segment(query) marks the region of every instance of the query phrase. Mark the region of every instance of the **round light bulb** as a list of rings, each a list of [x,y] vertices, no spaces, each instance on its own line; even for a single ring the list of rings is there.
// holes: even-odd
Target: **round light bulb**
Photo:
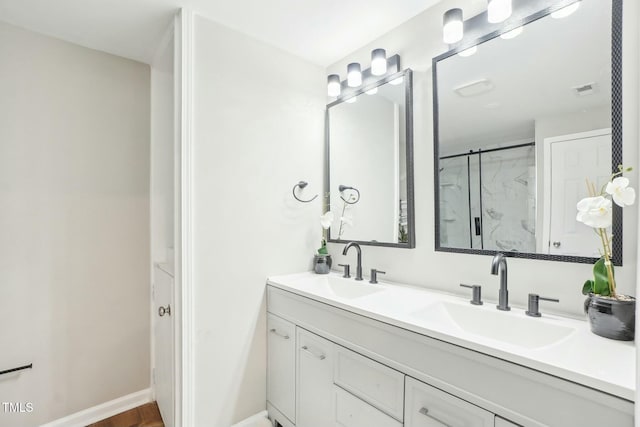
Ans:
[[[351,97],[346,99],[345,102],[348,103],[355,103],[357,100],[357,96],[353,96]]]
[[[515,38],[523,32],[523,27],[521,26],[500,35],[501,38],[506,40]]]
[[[340,95],[341,91],[341,84],[339,75],[335,74],[333,74],[328,76],[327,91],[328,89],[328,96],[333,97],[337,97]]]
[[[580,5],[580,1],[571,4],[567,6],[552,13],[551,14],[552,18],[559,19],[567,17],[575,12],[579,9]]]
[[[488,21],[490,23],[499,23],[504,21],[511,16],[512,12],[512,0],[488,0],[488,9],[487,7]]]
[[[448,44],[452,44],[462,40],[463,36],[463,18],[462,9],[456,8],[455,9],[451,9],[446,12],[443,17],[443,41]]]
[[[467,57],[471,56],[477,52],[478,50],[477,46],[473,46],[469,48],[462,51],[457,54],[462,57]]]
[[[384,49],[374,49],[371,53],[371,73],[376,76],[384,75],[387,71],[387,64],[386,53]]]
[[[364,92],[368,95],[374,95],[378,93],[378,87],[375,87],[366,91]]]
[[[349,87],[359,87],[362,83],[362,77],[361,68],[359,63],[350,63],[348,66],[347,79],[347,83]]]
[[[389,82],[392,85],[398,85],[402,84],[404,80],[403,76],[401,76]]]

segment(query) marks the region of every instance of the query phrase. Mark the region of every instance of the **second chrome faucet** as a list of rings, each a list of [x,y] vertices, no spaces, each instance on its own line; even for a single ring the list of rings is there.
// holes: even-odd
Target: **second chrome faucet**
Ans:
[[[497,306],[498,310],[506,311],[510,310],[508,293],[507,282],[507,263],[505,255],[501,253],[497,253],[493,258],[491,268],[491,274],[500,276],[499,302]]]
[[[357,258],[356,275],[355,280],[359,281],[363,280],[362,271],[362,254],[361,249],[358,243],[354,242],[350,242],[345,245],[342,254],[346,256],[348,251],[351,247],[355,247],[357,252]]]

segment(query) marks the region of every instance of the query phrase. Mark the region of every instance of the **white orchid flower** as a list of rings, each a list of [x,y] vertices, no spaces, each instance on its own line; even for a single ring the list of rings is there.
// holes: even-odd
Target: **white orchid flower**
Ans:
[[[353,226],[353,218],[349,216],[342,216],[340,219],[342,223],[346,225]]]
[[[578,213],[576,219],[584,224],[593,228],[607,228],[611,226],[612,222],[612,201],[602,196],[598,196],[596,197],[590,197],[580,200],[577,204]]]
[[[613,181],[608,183],[606,187],[605,191],[612,196],[614,202],[620,207],[624,207],[632,205],[635,201],[635,190],[629,186],[629,179],[622,177],[616,177]]]
[[[326,213],[320,216],[320,222],[323,229],[327,229],[330,227],[334,220],[334,216],[333,212],[329,211],[326,212]]]

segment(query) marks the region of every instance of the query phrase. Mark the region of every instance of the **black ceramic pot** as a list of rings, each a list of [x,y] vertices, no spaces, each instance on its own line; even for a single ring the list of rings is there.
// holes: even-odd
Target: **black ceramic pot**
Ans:
[[[585,310],[589,319],[591,331],[595,334],[604,337],[617,340],[628,341],[634,340],[635,330],[635,299],[629,300],[621,300],[589,294],[585,302]]]
[[[314,257],[314,271],[318,274],[327,274],[330,272],[332,261],[331,255],[316,254]]]

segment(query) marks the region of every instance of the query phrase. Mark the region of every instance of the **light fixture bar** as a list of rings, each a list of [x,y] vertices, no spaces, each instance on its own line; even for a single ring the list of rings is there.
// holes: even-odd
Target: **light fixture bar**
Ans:
[[[551,17],[555,18],[556,19],[561,19],[569,16],[575,12],[579,9],[581,3],[580,1],[576,1],[576,2],[562,8],[552,13],[551,12]]]
[[[453,44],[463,39],[464,32],[463,15],[462,9],[454,8],[446,11],[443,17],[443,41],[448,44]]]
[[[338,74],[332,74],[328,76],[328,82],[327,84],[328,96],[332,97],[336,97],[340,96],[341,90],[341,83],[340,78]]]
[[[383,49],[374,49],[371,53],[371,73],[375,76],[380,76],[384,75],[387,71],[387,64],[386,51]]]
[[[362,76],[361,67],[359,63],[349,63],[347,69],[347,80],[348,86],[354,88],[360,86],[362,83]]]
[[[487,14],[488,22],[491,23],[499,23],[504,21],[510,17],[512,13],[512,0],[488,0]]]
[[[361,71],[362,84],[357,87],[349,87],[347,79],[341,81],[341,91],[336,101],[343,101],[349,98],[353,95],[358,95],[372,89],[376,86],[376,83],[384,79],[401,71],[400,65],[400,56],[396,54],[386,59],[387,65],[387,69],[384,75],[378,76],[372,74],[371,67]]]

